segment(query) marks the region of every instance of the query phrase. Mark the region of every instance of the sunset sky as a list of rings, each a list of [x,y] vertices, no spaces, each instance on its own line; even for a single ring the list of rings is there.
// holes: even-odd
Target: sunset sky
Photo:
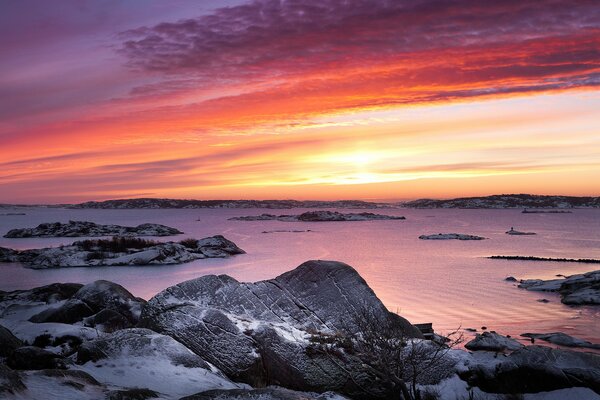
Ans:
[[[442,1],[362,0],[201,0],[88,0],[21,0],[0,2],[0,203],[55,203],[135,197],[197,198],[398,199],[514,193],[600,195],[600,13],[598,1],[489,0]]]

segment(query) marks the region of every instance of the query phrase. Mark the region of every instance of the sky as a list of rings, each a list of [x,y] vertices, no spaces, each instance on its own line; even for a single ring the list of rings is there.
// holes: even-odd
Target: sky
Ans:
[[[442,198],[508,193],[600,195],[600,14],[596,0],[517,0],[408,1],[396,0],[169,0],[23,0],[0,2],[0,203],[61,203],[118,198],[151,197],[214,199],[380,199]]]

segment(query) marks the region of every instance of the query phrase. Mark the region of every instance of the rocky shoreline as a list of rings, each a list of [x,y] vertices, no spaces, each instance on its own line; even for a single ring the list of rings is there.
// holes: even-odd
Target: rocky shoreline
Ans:
[[[521,280],[517,287],[532,291],[558,292],[561,297],[561,302],[568,305],[600,305],[600,269],[582,274],[573,275],[564,278],[548,280],[534,279]]]
[[[367,212],[359,213],[343,213],[332,211],[311,211],[296,215],[277,215],[265,213],[259,215],[235,217],[229,218],[229,220],[240,221],[263,221],[272,220],[292,222],[325,222],[348,221],[390,220],[403,220],[406,218],[402,216],[394,216]]]
[[[41,269],[71,267],[78,267],[144,265],[168,265],[179,264],[205,258],[221,258],[246,253],[234,243],[219,235],[200,239],[186,239],[179,242],[160,242],[135,238],[121,237],[114,237],[110,239],[104,239],[77,241],[70,245],[55,247],[17,251],[12,249],[0,248],[0,262],[19,262],[32,269]]]
[[[555,392],[571,398],[600,394],[600,356],[540,346],[526,346],[494,332],[484,332],[466,345],[469,352],[424,339],[420,331],[403,318],[388,311],[357,272],[347,264],[331,261],[310,261],[273,279],[252,283],[243,283],[225,275],[207,275],[169,287],[148,301],[137,298],[120,285],[105,280],[86,284],[55,284],[33,289],[0,293],[0,395],[9,400],[26,398],[43,399],[50,393],[60,393],[61,398],[94,399],[142,399],[157,397],[163,399],[316,399],[323,400],[400,398],[400,382],[382,372],[383,365],[375,361],[397,348],[400,360],[412,360],[403,366],[402,378],[416,383],[415,389],[424,395],[451,388],[448,398],[462,397],[496,398],[496,394]],[[386,336],[390,331],[394,334],[374,347],[362,347],[360,338]],[[386,352],[377,353],[382,345]]]
[[[66,223],[57,222],[53,223],[43,223],[34,228],[26,228],[12,229],[3,236],[7,238],[53,237],[87,237],[110,236],[169,236],[183,234],[178,229],[159,224],[147,223],[132,227],[116,225],[105,225],[84,221],[70,221]]]

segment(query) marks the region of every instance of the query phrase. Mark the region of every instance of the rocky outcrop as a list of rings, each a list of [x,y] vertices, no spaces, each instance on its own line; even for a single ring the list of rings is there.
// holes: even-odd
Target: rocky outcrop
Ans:
[[[311,211],[296,215],[284,215],[264,214],[253,216],[245,216],[229,218],[229,220],[246,221],[259,221],[272,220],[296,222],[319,222],[352,221],[386,220],[404,220],[406,217],[371,213],[370,212],[354,213],[343,213],[332,211]]]
[[[557,345],[569,347],[587,348],[594,349],[600,349],[600,344],[595,344],[585,340],[571,336],[561,332],[554,332],[552,333],[527,333],[521,334],[521,336],[536,340],[537,339],[541,340]]]
[[[22,346],[23,344],[19,339],[14,336],[10,330],[0,325],[0,357],[6,357],[10,355],[14,350]]]
[[[484,332],[481,334],[476,334],[475,338],[464,345],[469,350],[476,351],[480,350],[487,351],[501,352],[518,350],[524,346],[514,339],[492,332]]]
[[[420,332],[406,320],[389,312],[354,269],[345,264],[331,261],[310,261],[274,279],[253,283],[241,283],[226,275],[202,277],[173,286],[153,297],[143,308],[140,325],[173,337],[232,378],[256,386],[277,385],[299,390],[318,391],[335,390],[368,398],[374,393],[386,391],[368,372],[356,356],[342,351],[337,359],[325,354],[312,354],[308,350],[311,333],[322,332],[332,334],[336,332],[358,333],[357,319],[363,317],[364,310],[396,326],[408,336],[422,337]],[[370,395],[365,393],[365,387],[371,391]]]
[[[437,234],[427,235],[423,235],[419,236],[419,239],[426,240],[482,240],[487,239],[484,237],[473,235],[453,233],[439,233]]]
[[[66,223],[57,222],[53,223],[43,223],[34,228],[23,228],[10,230],[4,237],[10,238],[49,237],[87,237],[110,236],[170,236],[184,233],[177,229],[159,224],[147,223],[139,225],[135,227],[129,227],[117,225],[105,225],[84,221],[70,221]]]
[[[33,269],[39,269],[69,267],[104,266],[147,265],[167,265],[178,264],[206,258],[221,258],[245,252],[220,234],[198,240],[190,238],[180,242],[168,242],[164,243],[131,238],[120,237],[104,240],[88,240],[75,242],[71,245],[49,248],[25,250],[17,253],[16,260]]]
[[[542,280],[537,279],[521,280],[518,287],[533,291],[543,291],[558,292],[561,296],[561,302],[570,305],[596,305],[600,304],[600,270],[574,275],[562,279]]]
[[[16,262],[17,258],[18,252],[12,249],[1,247],[0,248],[0,262]]]
[[[572,387],[587,387],[600,394],[600,356],[587,353],[577,352],[540,346],[527,346],[515,351],[497,363],[473,364],[462,376],[472,386],[477,386],[486,392],[501,393],[530,393],[543,392]]]

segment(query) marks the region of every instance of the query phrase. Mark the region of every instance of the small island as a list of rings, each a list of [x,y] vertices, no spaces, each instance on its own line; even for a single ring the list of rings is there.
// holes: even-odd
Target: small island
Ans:
[[[534,232],[526,232],[515,230],[514,227],[511,227],[509,231],[505,232],[506,234],[511,235],[517,235],[515,236],[524,235],[536,235],[536,233]]]
[[[487,257],[489,259],[516,260],[521,261],[529,261],[552,262],[567,262],[584,263],[595,264],[600,263],[600,259],[584,259],[562,258],[554,258],[544,257],[530,256],[526,256],[514,255],[516,256],[508,255],[495,255]]]
[[[70,221],[66,223],[57,222],[53,223],[43,223],[34,228],[27,228],[13,229],[4,235],[5,238],[55,237],[87,237],[110,236],[168,236],[182,234],[178,229],[159,224],[147,223],[132,227],[116,225],[104,225],[86,221]]]
[[[229,220],[242,221],[261,221],[272,220],[292,222],[326,222],[349,221],[389,220],[404,220],[406,217],[371,213],[370,212],[354,213],[343,213],[332,211],[310,211],[297,215],[277,215],[265,213],[260,215],[235,217],[229,218]]]
[[[221,258],[246,253],[234,243],[220,235],[199,239],[186,239],[179,242],[160,242],[136,238],[118,237],[107,239],[77,241],[70,245],[64,246],[18,251],[4,248],[0,248],[0,261],[7,262],[21,262],[28,268],[41,269],[72,267],[115,266],[140,265],[166,265],[179,264],[205,258]]]
[[[488,238],[479,236],[466,234],[452,233],[437,233],[439,234],[423,235],[419,236],[419,239],[426,240],[483,240]]]
[[[558,292],[561,297],[561,302],[568,305],[600,305],[600,269],[582,274],[573,275],[564,278],[548,280],[534,279],[521,280],[518,286],[520,288],[532,291]]]
[[[572,213],[572,211],[564,210],[545,210],[535,209],[533,210],[525,209],[521,212],[524,214],[538,214],[542,213],[549,214],[565,214]]]

